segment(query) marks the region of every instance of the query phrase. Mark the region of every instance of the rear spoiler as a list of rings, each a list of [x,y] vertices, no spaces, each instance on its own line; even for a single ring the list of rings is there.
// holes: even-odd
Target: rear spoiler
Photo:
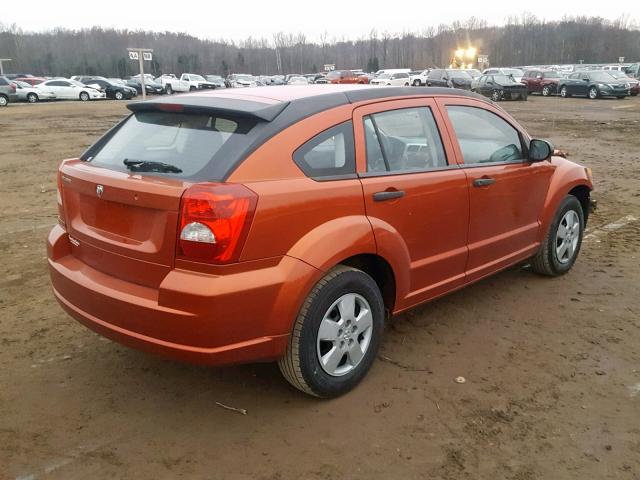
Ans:
[[[261,121],[271,122],[289,105],[288,101],[272,104],[240,99],[209,96],[198,96],[194,94],[156,100],[129,103],[126,107],[133,112],[158,111],[217,114],[224,116],[249,118]]]

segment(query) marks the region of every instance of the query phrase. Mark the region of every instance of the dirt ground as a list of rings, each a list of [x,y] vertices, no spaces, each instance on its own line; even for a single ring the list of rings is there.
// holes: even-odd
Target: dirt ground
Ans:
[[[64,314],[50,292],[45,259],[45,237],[56,216],[55,170],[60,159],[77,155],[126,112],[124,102],[12,105],[0,111],[0,257],[4,272],[0,278],[0,479],[186,478],[279,480],[284,479],[640,479],[640,219],[640,169],[640,98],[598,100],[530,97],[530,101],[503,104],[533,135],[550,139],[574,159],[593,168],[600,209],[590,218],[589,233],[575,268],[567,276],[551,279],[538,277],[524,268],[515,268],[396,318],[389,324],[378,361],[364,382],[348,396],[324,402],[306,397],[283,382],[274,364],[212,369],[180,364],[139,353],[99,337]],[[216,402],[248,410],[247,416],[218,407]],[[466,378],[464,385],[453,382],[458,375]]]

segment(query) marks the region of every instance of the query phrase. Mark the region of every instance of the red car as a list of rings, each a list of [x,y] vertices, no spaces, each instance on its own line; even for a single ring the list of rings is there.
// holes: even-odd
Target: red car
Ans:
[[[521,82],[527,86],[528,93],[540,93],[544,96],[549,96],[557,93],[558,82],[563,78],[559,72],[552,70],[533,69],[525,71]]]
[[[519,262],[529,262],[535,272],[554,277],[568,272],[576,262],[589,212],[592,186],[590,170],[554,154],[549,142],[533,139],[505,110],[474,93],[445,88],[365,87],[350,85],[308,85],[207,91],[128,104],[131,114],[106,133],[79,158],[62,161],[58,177],[59,222],[48,235],[48,263],[55,297],[68,313],[93,330],[126,345],[180,360],[212,365],[275,360],[291,385],[311,395],[330,397],[349,391],[365,376],[376,357],[386,318],[480,280]]]
[[[370,79],[365,75],[356,75],[353,71],[347,70],[336,70],[329,72],[326,76],[328,83],[337,84],[368,84]]]

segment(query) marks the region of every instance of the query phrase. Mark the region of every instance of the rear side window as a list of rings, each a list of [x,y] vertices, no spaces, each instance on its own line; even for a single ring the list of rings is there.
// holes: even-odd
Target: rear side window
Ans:
[[[331,128],[317,135],[296,150],[293,156],[294,161],[303,172],[309,177],[316,179],[329,178],[339,176],[355,174],[355,162],[353,132],[352,122],[348,121]]]
[[[465,164],[474,164],[522,161],[523,157],[523,149],[519,132],[511,125],[496,114],[481,108],[465,106],[447,106],[447,111],[458,140]]]
[[[0,85],[8,85],[8,83],[5,79],[0,77]]]
[[[447,163],[439,132],[430,108],[426,107],[420,107],[386,111],[364,117],[364,125],[368,172],[400,172],[423,171],[445,167]]]
[[[181,173],[167,172],[173,176],[211,180],[216,179],[207,176],[207,171],[212,169],[212,164],[222,162],[237,155],[238,150],[245,150],[249,141],[246,134],[254,127],[256,122],[250,119],[230,118],[207,113],[186,113],[151,111],[142,111],[132,115],[102,144],[97,152],[91,151],[87,160],[94,164],[118,170],[127,171],[124,160],[147,162],[158,162],[168,164],[181,169]]]

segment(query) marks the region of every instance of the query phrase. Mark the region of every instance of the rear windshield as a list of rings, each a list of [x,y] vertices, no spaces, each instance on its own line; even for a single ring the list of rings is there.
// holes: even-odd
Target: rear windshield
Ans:
[[[126,160],[140,162],[159,162],[176,167],[183,172],[144,172],[144,174],[165,175],[189,179],[218,181],[226,174],[231,162],[249,147],[250,140],[248,134],[256,124],[255,120],[244,118],[230,118],[207,113],[185,113],[150,111],[134,113],[112,134],[105,141],[99,142],[86,153],[86,160],[96,165],[120,171],[129,171],[123,162]]]

